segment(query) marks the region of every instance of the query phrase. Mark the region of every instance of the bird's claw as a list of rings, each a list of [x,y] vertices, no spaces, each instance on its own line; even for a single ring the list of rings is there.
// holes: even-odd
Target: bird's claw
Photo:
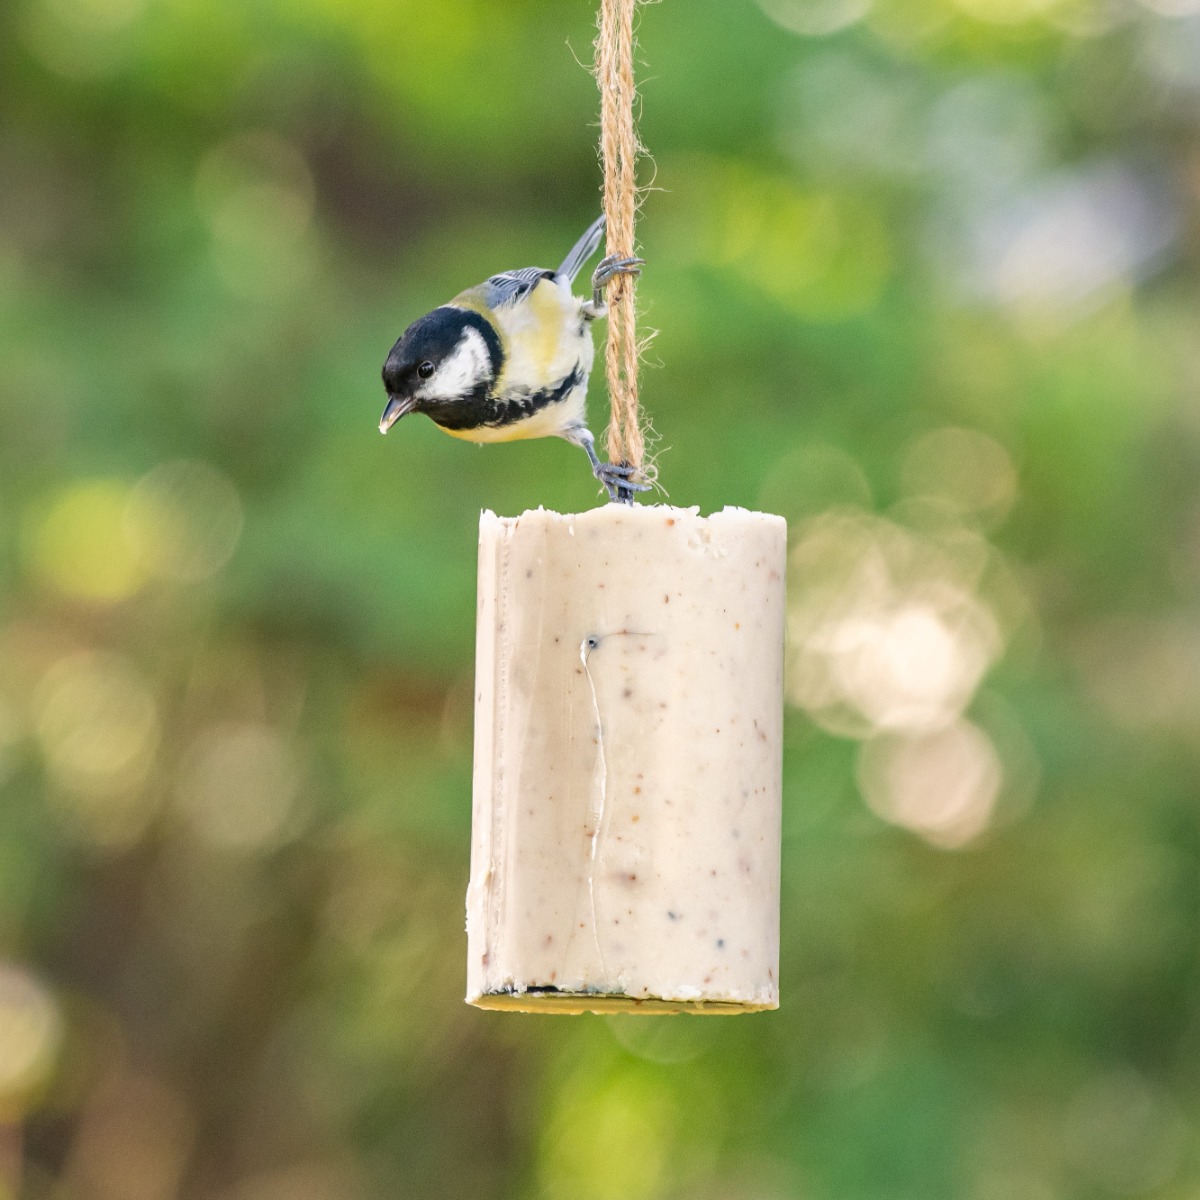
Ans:
[[[593,436],[585,426],[578,426],[569,431],[569,440],[583,448],[588,457],[594,475],[607,489],[610,501],[632,504],[635,493],[649,491],[652,485],[634,477],[641,469],[628,464],[602,462],[596,453]]]
[[[601,260],[594,271],[592,279],[593,288],[595,292],[602,292],[609,282],[618,275],[628,275],[635,276],[640,275],[641,269],[645,264],[645,260],[637,257],[623,257],[616,255],[610,255]]]
[[[634,493],[649,491],[651,485],[641,480],[633,478],[638,468],[626,465],[610,463],[598,463],[594,469],[595,476],[607,489],[610,501],[633,504]]]
[[[615,278],[622,275],[635,277],[639,275],[646,260],[635,257],[625,257],[611,255],[601,260],[592,276],[593,298],[583,306],[585,316],[594,319],[606,315],[607,309],[605,290],[608,284]]]

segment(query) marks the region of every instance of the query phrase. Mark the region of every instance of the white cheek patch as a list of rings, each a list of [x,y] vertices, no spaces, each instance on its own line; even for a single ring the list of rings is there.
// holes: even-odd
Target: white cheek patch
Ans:
[[[485,341],[477,329],[468,326],[452,353],[443,360],[434,374],[421,390],[421,397],[437,400],[452,400],[467,395],[490,374],[490,358]]]

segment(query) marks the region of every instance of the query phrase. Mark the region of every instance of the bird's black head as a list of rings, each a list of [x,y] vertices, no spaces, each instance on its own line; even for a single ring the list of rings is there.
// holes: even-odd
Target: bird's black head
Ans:
[[[502,363],[502,349],[496,330],[484,317],[474,311],[447,306],[436,309],[412,324],[394,345],[384,365],[382,375],[389,399],[380,422],[380,429],[384,434],[401,417],[412,411],[431,412],[485,394],[498,374]]]

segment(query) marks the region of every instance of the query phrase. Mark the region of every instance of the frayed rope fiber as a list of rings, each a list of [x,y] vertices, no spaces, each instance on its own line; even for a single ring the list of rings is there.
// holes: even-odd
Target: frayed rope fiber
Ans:
[[[636,90],[633,71],[634,36],[632,31],[637,0],[602,0],[595,51],[595,72],[601,96],[601,154],[604,176],[604,209],[607,220],[607,254],[633,258],[635,251],[634,227],[637,204],[636,164],[644,149],[638,139],[634,118]],[[619,274],[608,284],[606,299],[609,311],[606,350],[606,374],[611,406],[611,418],[608,431],[608,453],[610,461],[641,469],[645,450],[638,412],[638,376],[639,354],[634,276]]]

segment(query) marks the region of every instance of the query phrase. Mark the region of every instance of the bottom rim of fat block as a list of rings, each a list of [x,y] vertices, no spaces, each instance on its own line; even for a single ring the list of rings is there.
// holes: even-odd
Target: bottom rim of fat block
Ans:
[[[723,999],[675,999],[650,996],[638,997],[612,992],[566,991],[554,988],[541,989],[531,988],[523,990],[508,989],[485,992],[468,997],[468,1003],[481,1009],[532,1013],[581,1014],[587,1012],[600,1014],[637,1013],[648,1015],[696,1014],[731,1015],[777,1010],[778,999],[767,1001]]]

